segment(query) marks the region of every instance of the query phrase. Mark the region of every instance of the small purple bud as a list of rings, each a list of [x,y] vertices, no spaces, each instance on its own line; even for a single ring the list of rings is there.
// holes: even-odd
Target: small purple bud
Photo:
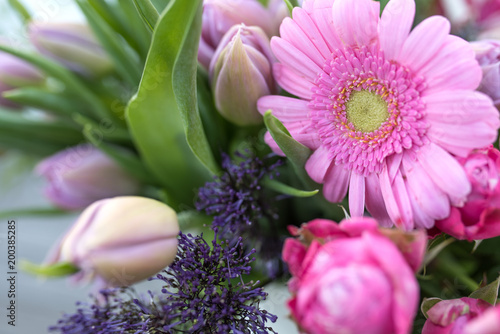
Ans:
[[[497,107],[500,107],[500,41],[494,40],[484,40],[470,43],[476,53],[476,59],[481,67],[483,72],[483,77],[478,90],[486,94],[491,97]]]
[[[269,45],[269,40],[264,32],[258,27],[248,27],[244,25],[236,25],[231,28],[220,43],[210,65],[210,77],[214,94],[216,106],[221,114],[229,121],[238,125],[250,125],[262,123],[262,117],[257,109],[257,101],[261,96],[272,94],[276,89],[276,84],[272,75],[272,65],[275,60]]]
[[[60,63],[71,70],[85,75],[100,76],[110,72],[113,67],[111,60],[89,27],[83,24],[69,23],[42,23],[36,22],[29,25],[29,36],[31,41],[40,53]]]
[[[111,197],[136,194],[140,188],[140,184],[122,169],[116,162],[100,151],[90,145],[80,145],[65,150],[45,159],[36,166],[37,173],[46,177],[49,183],[45,190],[46,196],[56,205],[62,208],[72,210],[84,208],[98,200]]]
[[[223,37],[231,27],[237,24],[244,24],[248,26],[258,26],[270,37],[278,34],[278,29],[281,22],[276,19],[274,10],[280,10],[273,4],[273,10],[269,10],[256,0],[204,0],[203,11],[202,31],[198,54],[198,59],[203,66],[208,69],[212,58],[217,48]]]
[[[105,287],[127,286],[148,278],[171,264],[176,257],[178,241],[179,227],[176,212],[168,206],[158,201],[148,198],[129,196],[131,197],[117,197],[96,202],[83,211],[76,222],[61,240],[50,263],[69,262],[80,269],[76,279],[96,279],[98,283]]]

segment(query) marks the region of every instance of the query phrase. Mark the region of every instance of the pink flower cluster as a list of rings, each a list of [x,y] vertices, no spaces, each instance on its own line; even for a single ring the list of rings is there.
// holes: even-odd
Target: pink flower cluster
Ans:
[[[500,306],[492,307],[492,305],[480,299],[464,297],[459,299],[440,301],[427,311],[428,319],[423,327],[422,334],[496,334],[500,332]]]
[[[475,151],[465,158],[457,158],[464,168],[472,187],[465,204],[461,207],[452,207],[448,218],[436,222],[436,228],[458,239],[476,240],[492,238],[500,235],[500,151],[490,146],[489,148]]]
[[[300,239],[286,239],[283,251],[283,257],[293,277],[289,283],[289,288],[293,295],[288,304],[294,319],[304,332],[312,334],[356,333],[390,333],[403,334],[409,332],[416,312],[419,298],[419,289],[414,273],[421,265],[426,244],[426,234],[420,230],[409,234],[399,231],[381,229],[375,220],[370,218],[357,218],[349,220],[344,220],[338,224],[330,220],[317,219],[303,225],[300,229],[290,227],[291,233]],[[362,314],[363,321],[359,321]]]

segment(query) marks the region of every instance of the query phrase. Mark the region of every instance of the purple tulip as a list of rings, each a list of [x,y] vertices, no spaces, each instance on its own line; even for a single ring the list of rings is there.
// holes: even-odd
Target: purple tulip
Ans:
[[[83,211],[76,222],[61,240],[49,262],[52,264],[60,262],[70,263],[81,270],[74,277],[77,281],[95,279],[98,287],[111,287],[126,286],[144,280],[160,271],[172,263],[175,258],[177,251],[179,227],[175,211],[161,202],[147,198],[130,196],[107,199],[96,202]]]
[[[70,23],[37,23],[29,25],[29,35],[30,39],[36,48],[44,55],[60,63],[71,70],[85,75],[100,76],[106,74],[112,69],[113,65],[111,60],[88,26],[82,24]]]
[[[36,168],[37,172],[46,177],[49,183],[45,191],[47,197],[56,205],[65,209],[81,209],[98,200],[111,197],[136,194],[140,188],[140,184],[128,174],[113,160],[97,149],[89,145],[80,145],[60,152],[40,162]]]
[[[44,76],[34,67],[28,63],[18,58],[6,53],[0,52],[0,106],[11,108],[19,108],[19,105],[6,99],[1,96],[4,92],[17,88],[28,86],[34,86],[41,85],[45,80]]]
[[[223,117],[238,125],[250,125],[262,123],[262,117],[257,109],[257,100],[262,96],[271,94],[277,89],[272,73],[272,65],[275,60],[270,48],[269,40],[264,32],[257,26],[248,27],[244,25],[236,25],[231,28],[220,43],[210,65],[210,75],[216,106]]]
[[[231,27],[238,24],[244,24],[248,26],[258,26],[270,37],[278,34],[279,26],[282,20],[286,14],[278,4],[276,0],[271,1],[269,8],[265,8],[256,0],[204,0],[202,28],[202,33],[199,46],[198,59],[203,66],[208,69],[215,52],[224,35],[228,32]]]
[[[476,58],[480,65],[483,71],[483,78],[478,89],[480,91],[486,94],[492,98],[496,106],[499,107],[500,103],[500,41],[492,40],[486,40],[471,43],[476,53]]]

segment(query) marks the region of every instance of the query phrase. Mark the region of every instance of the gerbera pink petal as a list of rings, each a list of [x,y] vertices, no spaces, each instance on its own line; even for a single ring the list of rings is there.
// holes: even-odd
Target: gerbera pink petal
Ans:
[[[274,77],[280,86],[287,91],[292,94],[304,99],[312,99],[312,89],[314,86],[313,82],[310,79],[300,75],[286,66],[277,63],[273,65],[273,73]]]
[[[455,124],[460,123],[468,123],[485,120],[491,120],[487,123],[492,123],[492,126],[497,126],[499,115],[490,98],[482,93],[475,91],[459,89],[461,90],[445,90],[433,93],[422,97],[422,101],[426,104],[427,119],[432,122]]]
[[[493,127],[482,121],[481,122],[467,123],[469,124],[459,123],[455,124],[434,122],[430,128],[427,134],[430,139],[453,154],[465,157],[475,148],[487,146],[495,140],[497,134]]]
[[[417,214],[422,213],[420,217],[420,222],[416,219],[417,226],[428,228],[432,227],[434,220],[446,218],[450,212],[450,203],[447,195],[436,185],[434,183],[425,172],[422,166],[416,161],[409,157],[405,156],[403,160],[403,165],[406,178],[406,183],[411,202],[415,209],[413,213]]]
[[[281,96],[266,96],[260,99],[257,106],[260,113],[264,114],[266,111],[271,110],[273,115],[285,123],[301,121],[307,121],[307,113],[303,112],[307,109],[307,102],[303,100]]]
[[[415,4],[414,0],[394,0],[389,1],[383,12],[379,25],[380,47],[387,59],[396,59],[400,53],[404,43],[409,35],[415,14]]]
[[[321,53],[313,42],[316,39],[311,39],[304,31],[296,21],[289,18],[285,18],[280,28],[280,35],[281,37],[299,50],[306,51],[310,59],[314,62],[320,67],[322,67],[324,62],[324,55]],[[300,12],[300,9],[293,10],[295,13]],[[318,41],[322,42],[323,40],[319,34],[320,40]],[[322,44],[327,50],[326,45]]]
[[[381,190],[386,206],[387,211],[392,220],[397,226],[406,230],[410,230],[413,229],[413,219],[411,203],[410,203],[404,181],[400,172],[399,171],[392,182],[389,177],[388,169],[386,166],[380,174]]]
[[[332,7],[333,1],[331,0],[314,0],[312,1],[306,1],[303,6],[303,8],[307,13],[316,25],[318,29],[323,36],[325,41],[329,48],[332,52],[335,50],[343,47],[343,43],[337,35],[334,29],[332,29],[333,25]],[[294,15],[294,20],[296,19]]]
[[[271,41],[271,46],[276,57],[282,64],[295,71],[299,75],[304,77],[313,82],[317,75],[317,74],[322,72],[322,68],[313,62],[309,50],[299,50],[289,42],[281,38],[273,37]]]
[[[365,177],[355,172],[352,172],[351,175],[349,189],[349,205],[350,215],[354,217],[362,217],[364,213],[365,201]]]
[[[349,0],[337,0],[333,2],[332,12],[333,14],[333,24],[338,35],[344,44],[350,46],[360,46],[369,44],[378,39],[377,27],[379,20],[380,4],[371,0],[359,0],[355,1]]]
[[[448,20],[443,17],[437,16],[433,16],[420,23],[410,34],[404,44],[401,52],[399,56],[396,60],[404,64],[413,71],[417,72],[434,57],[443,44],[450,31],[450,24]]]
[[[315,46],[322,56],[321,67],[323,64],[325,58],[329,57],[334,49],[330,47],[329,43],[325,40],[322,34],[323,31],[319,30],[319,23],[313,21],[313,20],[306,11],[296,6],[293,11],[293,21],[297,22],[301,29],[308,37]]]
[[[305,168],[308,174],[312,180],[318,183],[323,183],[327,172],[330,167],[332,163],[332,157],[327,147],[325,146],[320,146],[309,158],[306,163]]]
[[[336,203],[341,202],[344,197],[346,196],[351,172],[344,167],[344,165],[332,165],[328,171],[325,178],[324,182],[323,193],[325,198],[329,201]]]
[[[438,51],[420,71],[420,74],[425,76],[428,87],[426,91],[426,95],[444,89],[461,89],[472,90],[476,89],[481,81],[482,76],[482,72],[475,58],[475,53],[468,42],[456,36],[451,35],[447,36],[444,44]]]
[[[418,153],[418,159],[425,171],[436,185],[448,195],[453,205],[458,206],[462,206],[464,203],[467,196],[470,192],[471,186],[462,167],[452,156],[437,145],[433,143],[431,143],[421,148],[421,149]]]
[[[385,203],[382,195],[380,183],[378,176],[374,172],[365,178],[365,191],[366,207],[369,213],[379,222],[380,226],[385,227],[391,227],[393,224],[387,212]]]
[[[311,149],[316,150],[321,146],[321,141],[317,133],[310,125],[309,121],[305,122],[300,122],[288,123],[284,124],[294,139]]]

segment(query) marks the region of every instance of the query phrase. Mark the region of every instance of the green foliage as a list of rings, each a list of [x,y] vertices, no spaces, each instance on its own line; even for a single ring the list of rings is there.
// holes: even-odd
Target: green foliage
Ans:
[[[198,111],[196,93],[197,46],[201,30],[201,0],[188,1],[176,0],[170,3],[160,17],[156,27],[138,93],[130,102],[126,114],[129,125],[137,147],[147,166],[169,194],[170,205],[179,208],[179,203],[192,204],[193,189],[203,184],[208,178],[208,173],[203,165],[213,172],[218,170],[206,138]]]

